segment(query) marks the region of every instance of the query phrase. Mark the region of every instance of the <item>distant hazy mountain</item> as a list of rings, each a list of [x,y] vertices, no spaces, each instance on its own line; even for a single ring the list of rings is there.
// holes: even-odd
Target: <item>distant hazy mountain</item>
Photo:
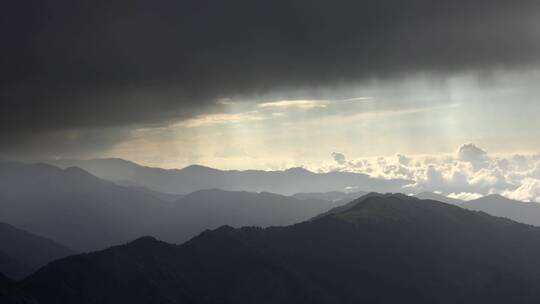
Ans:
[[[35,233],[56,241],[78,251],[101,249],[149,233],[154,234],[156,226],[169,212],[165,209],[173,204],[161,200],[152,195],[114,184],[97,178],[79,168],[69,168],[62,170],[56,167],[42,164],[28,165],[17,163],[0,163],[0,220],[30,232]]]
[[[213,189],[197,191],[187,195],[176,202],[176,208],[181,211],[181,218],[186,222],[191,220],[196,228],[193,232],[198,233],[205,229],[214,229],[225,224],[232,226],[272,226],[289,225],[303,221],[314,215],[321,213],[336,205],[332,202],[316,199],[307,199],[303,200],[270,193],[235,192]]]
[[[445,197],[445,196],[429,192],[423,192],[414,196],[423,199],[428,199],[435,200],[459,206],[463,208],[471,210],[482,211],[494,216],[503,217],[522,223],[538,226],[540,226],[540,204],[536,203],[530,203],[512,200],[497,194],[489,195],[470,201],[466,201]]]
[[[73,254],[74,252],[57,243],[42,237],[37,236],[4,223],[0,223],[0,272],[12,278],[22,278],[53,260]]]
[[[307,219],[334,206],[332,202],[317,200],[303,200],[267,193],[230,192],[218,190],[201,190],[171,202],[171,195],[164,195],[136,187],[123,187],[111,182],[99,179],[81,169],[71,167],[63,170],[53,166],[40,164],[26,165],[19,163],[0,163],[0,220],[30,232],[45,236],[78,251],[96,250],[131,240],[143,235],[152,235],[171,242],[182,242],[209,228],[215,228],[225,224],[233,226],[253,225],[262,226],[293,224]]]
[[[100,252],[74,256],[51,263],[23,281],[24,287],[33,293],[42,304],[57,303],[118,303],[120,298],[124,303],[281,303],[508,303],[538,303],[540,296],[540,228],[530,226],[445,204],[401,195],[372,195],[363,199],[346,211],[287,227],[234,229],[227,227],[205,232],[183,245],[171,245],[148,237]]]
[[[460,206],[467,209],[482,211],[495,216],[504,217],[519,222],[537,226],[540,226],[540,204],[536,203],[522,202],[509,199],[500,195],[488,195],[488,196],[462,203]]]
[[[184,195],[178,194],[173,194],[160,192],[148,189],[148,188],[142,186],[138,186],[128,185],[128,183],[123,184],[125,183],[118,182],[117,185],[123,186],[128,188],[136,192],[140,192],[154,197],[160,200],[166,201],[169,202],[173,202],[178,200],[182,198]]]
[[[156,191],[168,193],[183,194],[205,189],[214,188],[236,191],[267,192],[289,195],[302,192],[318,192],[341,191],[348,187],[381,192],[397,192],[405,185],[413,182],[406,180],[389,180],[372,178],[364,174],[348,173],[344,172],[316,173],[300,168],[294,168],[283,171],[267,171],[253,170],[239,171],[235,170],[225,171],[194,165],[181,169],[165,169],[145,167],[131,162],[119,159],[96,159],[92,160],[70,160],[50,161],[50,163],[63,168],[74,166],[80,167],[98,177],[115,182],[127,183],[146,187]]]
[[[431,192],[423,192],[419,193],[414,195],[414,196],[420,199],[429,200],[435,200],[437,201],[455,205],[459,205],[465,202],[465,201],[448,197],[443,195]]]
[[[168,240],[186,241],[206,229],[214,229],[226,224],[233,227],[252,226],[262,227],[288,225],[306,220],[337,205],[329,201],[313,199],[300,200],[295,198],[269,193],[261,193],[226,191],[215,189],[197,191],[189,194],[176,201],[168,220],[160,222],[161,234],[152,235]]]
[[[353,200],[358,198],[368,193],[363,191],[355,192],[331,191],[329,192],[315,192],[301,193],[297,193],[291,196],[300,199],[318,199],[336,202],[339,201],[348,199]]]

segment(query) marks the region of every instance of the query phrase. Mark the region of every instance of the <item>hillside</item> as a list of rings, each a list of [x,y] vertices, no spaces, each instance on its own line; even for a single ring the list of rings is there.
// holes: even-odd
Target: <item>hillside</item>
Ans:
[[[202,190],[183,196],[160,195],[137,187],[124,187],[98,178],[81,169],[72,167],[65,169],[43,164],[29,165],[18,163],[0,163],[0,222],[8,223],[31,233],[38,234],[67,246],[79,252],[97,250],[127,242],[143,235],[152,235],[170,242],[178,243],[185,241],[206,229],[212,229],[224,225],[238,227],[248,225],[264,226],[293,224],[305,220],[334,206],[332,202],[314,199],[302,200],[269,193],[254,193],[217,190]]]
[[[45,238],[37,236],[4,223],[0,223],[0,272],[11,278],[22,278],[48,263],[56,259],[71,255],[75,252],[55,242]]]
[[[24,286],[43,303],[116,303],[121,299],[133,303],[393,303],[401,302],[418,303],[537,303],[540,298],[538,268],[540,264],[540,229],[434,201],[422,200],[402,195],[372,195],[348,210],[287,227],[237,229],[226,227],[204,233],[184,244],[176,246],[164,243],[151,238],[143,238],[131,243],[96,253],[71,257],[50,264],[24,281]]]
[[[462,203],[460,206],[467,209],[472,210],[482,211],[494,216],[504,217],[519,222],[532,225],[540,226],[540,204],[533,202],[523,202],[509,199],[500,195],[488,195],[488,196]]]

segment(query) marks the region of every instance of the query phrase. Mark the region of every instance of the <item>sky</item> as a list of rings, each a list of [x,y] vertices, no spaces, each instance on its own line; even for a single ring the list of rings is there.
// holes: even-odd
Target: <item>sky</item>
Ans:
[[[365,0],[361,1],[283,0],[268,1],[254,0],[213,1],[209,0],[157,1],[98,0],[86,3],[68,0],[5,2],[0,10],[3,42],[1,65],[0,157],[10,159],[41,159],[119,157],[150,166],[178,168],[195,163],[225,169],[261,169],[270,170],[301,166],[315,170],[361,170],[336,162],[335,155],[342,155],[349,161],[385,159],[395,161],[402,155],[419,159],[434,158],[459,160],[459,152],[465,144],[472,143],[493,159],[512,159],[518,154],[531,158],[529,169],[535,170],[534,156],[540,152],[540,101],[540,1],[422,0]],[[385,175],[382,165],[373,174]]]

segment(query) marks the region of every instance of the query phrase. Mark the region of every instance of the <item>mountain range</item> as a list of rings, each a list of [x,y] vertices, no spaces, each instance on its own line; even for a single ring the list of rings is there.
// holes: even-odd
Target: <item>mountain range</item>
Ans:
[[[4,223],[0,223],[0,272],[11,278],[22,278],[35,271],[49,262],[59,258],[74,254],[75,252],[61,245],[43,237],[37,236]]]
[[[76,166],[102,179],[129,185],[137,185],[160,192],[176,194],[187,194],[195,191],[214,188],[233,191],[268,192],[285,195],[291,195],[301,192],[318,192],[341,191],[348,189],[355,189],[382,192],[399,192],[404,185],[413,183],[413,181],[401,179],[389,180],[371,177],[365,174],[342,172],[315,173],[302,168],[293,168],[282,171],[273,171],[251,170],[242,171],[234,170],[225,171],[197,165],[192,165],[182,169],[165,169],[142,166],[132,162],[119,159],[65,160],[47,161],[51,164],[64,168]]]
[[[224,303],[399,303],[537,303],[540,298],[540,275],[537,270],[540,265],[540,229],[443,203],[396,194],[371,194],[357,200],[349,209],[290,226],[265,228],[249,227],[237,229],[228,226],[206,231],[184,244],[173,245],[146,236],[130,243],[98,252],[73,256],[52,262],[21,282],[20,286],[42,304],[57,303]]]
[[[352,200],[359,198],[363,196],[369,192],[362,191],[352,192],[334,191],[330,191],[328,192],[311,192],[297,193],[291,196],[300,199],[318,199],[335,202],[341,201]]]
[[[510,199],[497,194],[493,194],[474,200],[461,203],[459,206],[470,210],[482,211],[494,216],[509,218],[515,221],[536,226],[540,226],[540,204],[533,202],[523,202]]]
[[[420,199],[429,200],[434,200],[454,205],[460,205],[466,201],[454,198],[451,198],[444,195],[432,192],[421,192],[414,195],[414,196]]]
[[[315,199],[299,199],[268,193],[233,192],[214,189],[196,191],[185,196],[162,194],[145,188],[121,186],[112,182],[100,179],[79,168],[73,167],[62,169],[47,164],[25,164],[13,162],[0,162],[0,221],[10,224],[29,232],[41,235],[80,252],[102,249],[134,239],[142,235],[152,235],[167,241],[177,243],[185,241],[206,229],[215,228],[225,224],[237,227],[248,225],[265,226],[291,224],[305,220],[334,206],[333,202]]]
[[[418,198],[435,200],[458,206],[466,209],[484,212],[494,216],[507,218],[522,223],[536,226],[540,226],[540,204],[533,202],[524,202],[513,200],[497,194],[493,194],[467,201],[447,197],[439,194],[428,192],[424,192],[414,196]]]

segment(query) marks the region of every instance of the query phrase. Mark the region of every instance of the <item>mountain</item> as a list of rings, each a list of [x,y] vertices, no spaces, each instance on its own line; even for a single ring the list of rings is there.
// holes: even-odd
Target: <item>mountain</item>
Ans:
[[[448,197],[443,195],[431,192],[423,192],[419,193],[414,195],[414,196],[420,199],[429,200],[433,200],[450,204],[455,205],[459,205],[465,202],[465,201]]]
[[[93,253],[74,256],[53,262],[24,280],[23,286],[43,304],[60,303],[189,303],[402,303],[539,303],[540,229],[435,201],[423,200],[403,195],[370,195],[360,200],[350,209],[313,220],[285,227],[235,229],[227,226],[211,231],[206,231],[182,245],[171,245],[149,237],[142,238],[128,244]]]
[[[328,192],[317,192],[297,193],[291,196],[298,199],[317,199],[330,201],[335,202],[349,199],[350,200],[354,200],[368,193],[363,191],[353,192],[332,191]]]
[[[42,237],[37,236],[4,223],[0,223],[0,272],[12,278],[22,278],[53,260],[74,254],[74,252],[61,245]]]
[[[50,165],[40,164],[24,164],[12,162],[0,163],[0,221],[8,223],[26,231],[40,235],[65,245],[77,251],[83,251],[101,249],[150,233],[156,233],[155,229],[162,218],[168,214],[168,209],[173,204],[161,200],[152,195],[117,185],[111,182],[100,179],[78,168],[72,167],[63,170]]]
[[[460,206],[467,209],[482,211],[494,216],[504,217],[519,222],[536,226],[540,226],[540,204],[532,202],[531,203],[512,200],[500,195],[494,194],[495,195],[490,195],[474,200],[462,203]]]
[[[277,226],[295,224],[334,207],[337,203],[316,199],[307,199],[303,200],[265,192],[261,193],[226,191],[215,189],[208,189],[194,192],[177,201],[175,206],[178,211],[177,220],[182,222],[183,232],[187,232],[184,241],[207,229],[214,229],[226,225],[237,227],[246,226]]]
[[[0,303],[11,304],[37,304],[34,298],[20,288],[17,284],[6,277],[0,273]]]
[[[143,186],[159,192],[178,194],[187,194],[199,190],[215,188],[233,191],[268,192],[286,195],[291,195],[301,192],[317,192],[340,191],[350,187],[382,192],[398,192],[403,186],[414,182],[400,179],[390,180],[372,178],[364,174],[342,172],[314,173],[302,168],[293,168],[282,171],[271,171],[253,170],[239,171],[235,170],[225,171],[197,165],[193,165],[182,169],[166,169],[146,167],[121,159],[93,159],[91,160],[66,160],[48,161],[52,164],[64,168],[74,166],[79,167],[98,177],[111,181]]]
[[[305,220],[334,206],[332,202],[317,200],[302,200],[269,193],[255,193],[214,190],[203,190],[184,196],[159,195],[152,191],[131,186],[126,187],[100,179],[78,168],[73,167],[62,169],[50,165],[38,164],[26,164],[5,162],[0,164],[0,220],[32,233],[38,234],[65,245],[77,251],[92,251],[123,243],[143,235],[153,235],[169,242],[183,242],[206,229],[227,225],[238,227],[245,225],[267,226],[274,225],[287,225]]]
[[[36,270],[29,266],[4,253],[4,252],[0,251],[0,271],[10,278],[15,279],[19,279],[24,277]]]
[[[348,199],[344,199],[340,201],[335,202],[336,207],[330,209],[315,216],[312,220],[318,219],[331,215],[345,212],[351,209],[358,204],[366,199],[376,196],[380,196],[381,194],[375,192],[371,192],[353,200]],[[389,194],[385,194],[387,195],[391,195],[390,192]],[[395,194],[398,195],[404,195],[402,194]]]
[[[154,197],[160,200],[169,202],[173,202],[182,198],[185,195],[178,194],[174,194],[159,192],[146,188],[146,187],[134,185],[130,183],[126,182],[117,182],[115,184],[128,188],[133,191],[138,192],[144,193],[145,195],[149,195]]]
[[[114,247],[101,252],[69,257],[42,269],[24,281],[24,287],[36,296],[42,304],[55,303],[175,303],[236,303],[323,303],[317,299],[317,293],[307,287],[302,278],[275,262],[272,257],[268,256],[233,238],[219,236],[214,240],[206,240],[204,235],[200,241],[192,242],[182,246],[167,244],[150,237],[145,237],[123,246]]]
[[[459,206],[463,208],[471,210],[482,211],[491,215],[510,219],[522,223],[538,226],[540,226],[540,204],[536,203],[530,203],[512,200],[497,194],[489,195],[474,200],[466,201],[445,197],[445,196],[429,192],[424,192],[414,196],[423,199],[431,199]]]

